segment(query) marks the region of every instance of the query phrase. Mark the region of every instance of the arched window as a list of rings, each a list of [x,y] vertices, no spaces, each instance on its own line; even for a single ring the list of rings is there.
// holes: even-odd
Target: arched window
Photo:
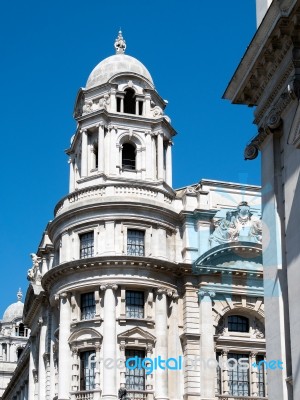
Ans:
[[[130,143],[125,143],[124,145],[123,143],[122,154],[122,168],[124,169],[131,170],[135,170],[136,168],[136,151],[135,146]]]
[[[125,113],[134,114],[136,113],[136,109],[135,92],[133,89],[129,88],[127,89],[125,89],[124,106],[124,111]]]
[[[228,316],[228,331],[237,332],[249,332],[249,319],[245,317],[238,315],[232,315]]]

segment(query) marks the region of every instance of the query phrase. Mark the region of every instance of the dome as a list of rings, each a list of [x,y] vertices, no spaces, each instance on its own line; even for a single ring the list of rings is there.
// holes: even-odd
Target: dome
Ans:
[[[107,83],[111,78],[117,74],[124,73],[129,73],[140,75],[148,81],[153,85],[153,81],[151,76],[149,72],[145,66],[139,61],[135,58],[124,54],[126,47],[125,41],[122,36],[122,32],[120,30],[118,37],[115,42],[116,54],[107,58],[102,61],[94,68],[89,77],[86,84],[87,89]]]
[[[91,73],[87,81],[86,86],[87,89],[100,85],[107,83],[114,75],[122,73],[131,73],[140,75],[150,82],[153,86],[153,81],[151,76],[149,72],[143,64],[135,58],[124,54],[116,54],[105,59],[97,65]]]
[[[17,293],[18,300],[17,302],[10,305],[4,312],[2,322],[11,322],[15,319],[18,318],[22,318],[24,305],[21,301],[22,297],[22,293],[19,289],[18,295]]]

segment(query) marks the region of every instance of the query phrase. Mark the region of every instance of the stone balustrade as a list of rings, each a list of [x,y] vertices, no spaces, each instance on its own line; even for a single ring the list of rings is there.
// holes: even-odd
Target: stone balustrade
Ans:
[[[134,184],[130,185],[115,184],[117,185],[96,186],[74,191],[63,198],[56,206],[54,211],[54,215],[57,216],[68,210],[72,206],[77,204],[81,201],[97,201],[105,196],[108,200],[110,196],[124,196],[128,200],[132,196],[138,198],[147,198],[159,201],[163,203],[171,204],[173,199],[171,195],[167,194],[165,191],[144,185]]]
[[[93,390],[89,391],[82,391],[72,392],[70,393],[71,397],[71,400],[100,400],[101,395],[101,391],[97,390]]]
[[[265,397],[247,396],[241,396],[223,395],[218,395],[217,398],[219,400],[266,400],[269,398]]]
[[[153,392],[145,391],[129,390],[131,391],[127,391],[127,395],[126,396],[131,400],[150,400],[154,399]]]

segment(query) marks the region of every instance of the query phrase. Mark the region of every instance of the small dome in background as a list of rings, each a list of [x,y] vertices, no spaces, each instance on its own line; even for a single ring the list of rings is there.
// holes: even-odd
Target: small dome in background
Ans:
[[[20,288],[17,294],[18,301],[17,302],[10,305],[4,312],[2,322],[10,322],[16,319],[17,318],[22,318],[23,314],[24,303],[21,302],[23,296]]]
[[[86,84],[87,89],[101,85],[106,83],[114,76],[121,73],[131,73],[139,75],[146,79],[152,85],[154,84],[151,76],[149,72],[145,66],[141,62],[135,58],[124,54],[126,47],[125,41],[122,36],[122,32],[120,30],[118,37],[115,42],[116,54],[107,58],[102,61],[94,68],[89,77]]]

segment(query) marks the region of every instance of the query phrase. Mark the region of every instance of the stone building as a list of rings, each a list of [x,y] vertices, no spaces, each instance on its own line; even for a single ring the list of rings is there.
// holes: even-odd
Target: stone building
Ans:
[[[24,326],[23,319],[23,309],[24,305],[22,302],[22,293],[19,289],[17,296],[18,301],[10,305],[5,311],[2,319],[0,322],[0,392],[0,398],[2,397],[3,393],[13,374],[18,362],[20,359],[28,338],[28,329]]]
[[[85,88],[79,90],[74,111],[77,127],[68,150],[70,173],[69,193],[56,204],[54,219],[47,225],[36,254],[32,254],[32,266],[28,272],[29,285],[24,306],[24,322],[31,330],[29,343],[2,400],[83,400],[116,399],[127,389],[127,398],[149,400],[213,400],[266,398],[266,384],[263,285],[261,251],[260,187],[206,180],[176,190],[172,189],[172,145],[176,133],[165,111],[166,103],[155,89],[151,75],[141,62],[125,54],[126,45],[121,32],[115,42],[116,54],[100,62],[90,74]],[[249,363],[247,368],[242,368],[241,362]]]
[[[300,346],[299,342],[300,332],[300,324],[298,302],[300,298],[299,290],[300,274],[299,266],[300,256],[299,247],[300,235],[299,231],[300,215],[298,208],[300,197],[299,175],[300,169],[300,109],[299,105],[300,91],[299,59],[300,51],[300,1],[290,0],[281,0],[275,1],[257,0],[257,10],[260,10],[257,21],[259,26],[253,39],[225,92],[224,97],[236,104],[243,104],[256,107],[254,113],[254,122],[258,128],[257,134],[249,143],[245,151],[245,159],[254,159],[261,151],[262,165],[262,216],[264,229],[263,254],[266,316],[267,352],[268,359],[281,359],[285,366],[283,370],[278,369],[268,375],[270,400],[300,399]]]

